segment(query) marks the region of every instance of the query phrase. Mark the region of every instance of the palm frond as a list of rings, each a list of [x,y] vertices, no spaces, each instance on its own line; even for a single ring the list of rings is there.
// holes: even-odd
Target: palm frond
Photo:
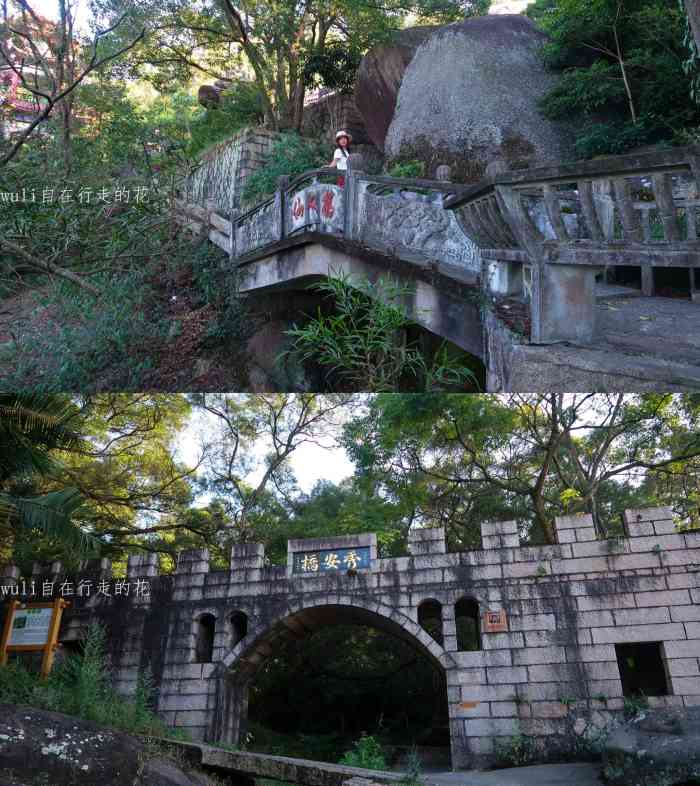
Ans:
[[[67,488],[37,497],[27,498],[0,494],[0,520],[8,521],[12,527],[30,532],[37,532],[42,536],[54,538],[74,549],[84,558],[99,555],[102,544],[100,540],[81,529],[72,518],[82,505],[84,501],[76,488]]]
[[[0,482],[13,476],[35,473],[46,474],[56,466],[49,452],[53,449],[71,449],[79,447],[83,440],[70,426],[78,410],[68,396],[28,393],[0,394]]]

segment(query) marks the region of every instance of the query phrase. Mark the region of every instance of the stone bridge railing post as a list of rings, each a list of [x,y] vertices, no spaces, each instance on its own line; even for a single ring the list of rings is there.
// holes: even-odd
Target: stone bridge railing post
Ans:
[[[358,181],[363,173],[364,157],[360,154],[351,154],[348,158],[348,163],[345,187],[345,198],[344,203],[345,207],[344,224],[343,232],[345,237],[350,240],[356,239],[358,233],[356,229],[356,224],[358,212]]]
[[[521,248],[526,250],[531,260],[531,338],[533,342],[545,344],[563,341],[590,342],[595,333],[595,276],[600,268],[586,265],[549,264],[544,237],[535,225],[523,203],[521,195],[513,186],[496,184],[495,191],[500,211]],[[552,214],[555,210],[550,202],[548,213]],[[563,222],[557,227],[564,232]]]
[[[290,180],[289,176],[283,175],[278,178],[278,186],[275,195],[275,210],[277,225],[278,239],[281,240],[285,238],[287,234],[286,219],[286,191],[289,185]]]

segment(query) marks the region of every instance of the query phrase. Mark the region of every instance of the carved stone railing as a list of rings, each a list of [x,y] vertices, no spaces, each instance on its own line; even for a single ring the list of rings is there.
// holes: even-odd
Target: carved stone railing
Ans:
[[[307,172],[291,181],[281,177],[276,195],[235,218],[233,259],[235,264],[285,239],[306,232],[324,233],[349,240],[370,248],[417,263],[440,263],[465,269],[478,276],[481,267],[478,248],[463,232],[455,215],[442,209],[445,198],[458,192],[459,187],[441,181],[370,176],[362,172],[355,157],[351,156],[344,186],[337,185],[339,170],[326,168]]]
[[[641,266],[643,294],[653,294],[653,267],[683,267],[689,270],[691,297],[697,290],[695,269],[700,268],[700,243],[698,239],[698,210],[700,206],[700,148],[695,146],[656,152],[607,158],[500,174],[446,200],[445,207],[454,212],[465,233],[479,246],[487,271],[484,285],[496,294],[521,295],[530,301],[533,342],[544,343],[564,340],[589,341],[595,333],[595,275],[608,266]]]
[[[469,270],[478,276],[481,266],[478,247],[465,234],[453,213],[445,210],[443,206],[444,199],[460,192],[460,187],[439,181],[372,176],[358,173],[352,178],[348,192],[352,203],[350,227],[351,238],[369,247],[378,249],[407,260],[440,262]]]

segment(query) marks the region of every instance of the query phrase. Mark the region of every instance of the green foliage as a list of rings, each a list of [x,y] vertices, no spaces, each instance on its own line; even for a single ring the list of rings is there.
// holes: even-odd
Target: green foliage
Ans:
[[[304,78],[307,85],[311,87],[321,87],[347,94],[352,93],[355,85],[356,75],[363,53],[356,47],[337,42],[333,42],[323,50],[313,52],[306,60],[304,67]]]
[[[274,656],[264,663],[251,685],[249,711],[254,737],[253,750],[293,756],[297,755],[337,762],[346,751],[358,762],[352,766],[386,768],[389,746],[425,741],[446,718],[445,681],[440,681],[433,665],[409,646],[388,633],[357,624],[339,624],[320,629],[304,639],[281,642]],[[381,752],[385,762],[371,762],[369,758]]]
[[[106,271],[92,277],[102,293],[99,299],[63,280],[45,284],[36,298],[46,314],[46,320],[20,325],[14,341],[0,346],[0,359],[3,363],[2,381],[4,385],[16,388],[32,386],[41,391],[109,389],[135,390],[149,385],[171,341],[177,338],[170,307],[179,298],[189,298],[192,309],[208,305],[210,317],[203,346],[215,347],[236,338],[242,339],[248,328],[235,278],[224,274],[219,265],[220,252],[213,245],[197,246],[184,237],[168,240],[163,227],[159,238],[154,231],[149,241],[154,245],[161,241],[170,251],[166,264],[160,257],[126,269],[119,274]],[[189,290],[171,287],[174,280],[192,280]]]
[[[638,695],[628,696],[624,697],[623,711],[626,718],[630,719],[635,717],[649,708],[648,698],[643,693]]]
[[[375,770],[386,770],[388,767],[382,748],[378,741],[372,736],[363,733],[355,743],[352,749],[344,754],[339,763],[349,766]]]
[[[243,80],[237,80],[221,94],[219,106],[204,108],[198,105],[190,129],[191,140],[186,149],[189,156],[193,158],[206,148],[229,137],[246,126],[262,124],[264,112],[263,98],[259,89],[255,83]]]
[[[245,203],[253,204],[268,197],[276,190],[279,177],[285,175],[291,177],[299,175],[306,171],[324,166],[330,158],[330,154],[325,146],[302,137],[295,133],[288,132],[284,134],[273,146],[262,167],[255,171],[247,181],[242,197]]]
[[[343,440],[362,477],[388,499],[412,505],[422,519],[451,524],[446,528],[452,549],[478,548],[480,523],[485,520],[516,520],[532,543],[552,541],[552,518],[566,512],[560,496],[565,489],[577,489],[581,499],[579,511],[594,513],[602,531],[611,531],[610,522],[619,527],[619,514],[626,508],[669,503],[691,521],[696,521],[700,488],[696,464],[700,449],[697,401],[694,397],[657,395],[580,397],[545,394],[502,400],[490,395],[416,395],[407,397],[379,394],[370,401],[366,412],[349,423]],[[628,460],[638,461],[641,450],[649,465],[661,460],[659,475],[651,468],[642,475],[628,474]],[[556,436],[555,463],[545,463],[549,434]],[[678,461],[665,465],[668,455],[678,456]],[[583,437],[579,426],[585,422],[587,433]]]
[[[328,316],[319,309],[316,316],[300,326],[285,332],[295,340],[289,353],[303,362],[313,361],[325,368],[329,379],[336,378],[339,384],[372,392],[396,390],[406,378],[424,385],[426,389],[439,389],[446,386],[461,386],[476,381],[473,372],[448,354],[444,345],[430,366],[419,346],[407,344],[404,331],[413,324],[403,303],[411,294],[411,289],[397,284],[389,278],[381,278],[373,283],[367,279],[356,281],[342,272],[332,274],[327,280],[311,285],[311,289],[332,300],[335,309]]]
[[[527,766],[536,762],[539,756],[537,748],[533,739],[529,737],[524,736],[521,731],[509,738],[497,738],[495,742],[494,751],[498,767],[516,767]]]
[[[561,73],[558,83],[542,100],[544,115],[556,120],[577,119],[576,149],[580,156],[587,157],[604,154],[617,154],[637,146],[671,141],[684,129],[698,125],[700,114],[697,106],[687,100],[693,82],[682,66],[687,53],[683,45],[685,20],[676,0],[536,0],[526,12],[550,38],[541,50],[546,64]]]
[[[0,394],[0,531],[4,545],[0,553],[0,557],[9,558],[8,550],[18,541],[45,538],[57,541],[83,557],[95,556],[99,551],[100,542],[75,524],[73,517],[85,502],[78,490],[72,485],[38,495],[32,484],[33,478],[56,475],[62,468],[51,453],[57,450],[77,450],[84,447],[84,441],[76,432],[78,410],[65,395],[43,395],[36,393],[17,393],[13,394]]]
[[[422,178],[425,174],[425,162],[416,159],[394,164],[388,171],[388,174],[393,177],[400,178]]]
[[[139,733],[157,736],[178,736],[168,729],[152,710],[153,698],[153,684],[148,672],[140,672],[135,695],[128,700],[120,696],[111,688],[104,649],[104,632],[99,625],[92,624],[88,629],[81,654],[69,656],[54,668],[46,681],[41,681],[19,664],[13,663],[0,668],[0,702],[28,704],[42,709],[72,715],[131,733]]]
[[[691,97],[696,103],[700,103],[700,54],[686,9],[685,0],[678,0],[680,12],[684,27],[684,42],[687,52],[687,57],[683,62],[683,71],[690,80]]]

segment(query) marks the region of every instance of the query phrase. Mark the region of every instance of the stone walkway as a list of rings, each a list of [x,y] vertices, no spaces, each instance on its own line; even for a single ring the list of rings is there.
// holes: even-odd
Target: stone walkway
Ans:
[[[599,300],[597,312],[599,342],[608,344],[618,350],[638,354],[661,357],[668,360],[674,360],[693,365],[700,365],[700,304],[685,300],[656,297],[613,297],[607,300]]]
[[[431,786],[602,786],[603,782],[599,777],[600,765],[592,764],[559,764],[555,765],[542,765],[485,772],[451,772],[426,774],[425,779]]]

